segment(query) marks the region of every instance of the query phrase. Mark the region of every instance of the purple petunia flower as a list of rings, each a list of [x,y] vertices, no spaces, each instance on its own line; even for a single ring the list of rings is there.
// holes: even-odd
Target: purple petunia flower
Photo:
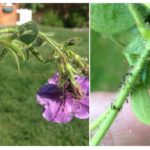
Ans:
[[[89,115],[89,81],[87,77],[75,76],[75,79],[79,85],[84,95],[83,95],[81,99],[77,99],[73,96],[72,92],[67,89],[67,82],[65,85],[65,89],[63,89],[58,86],[59,82],[59,75],[57,74],[55,74],[52,78],[47,81],[49,82],[42,87],[41,87],[37,94],[37,99],[38,103],[44,106],[43,116],[46,120],[58,123],[66,123],[72,120],[73,117],[76,117],[80,119],[87,119]]]

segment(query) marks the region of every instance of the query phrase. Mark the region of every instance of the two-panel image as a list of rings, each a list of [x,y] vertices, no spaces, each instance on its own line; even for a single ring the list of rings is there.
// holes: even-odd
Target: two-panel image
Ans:
[[[146,3],[56,3],[0,3],[0,146],[99,146],[150,146],[150,48],[150,4]]]

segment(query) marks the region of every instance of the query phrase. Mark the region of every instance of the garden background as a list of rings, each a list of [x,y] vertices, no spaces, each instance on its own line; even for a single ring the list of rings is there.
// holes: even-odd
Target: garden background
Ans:
[[[0,62],[0,145],[88,145],[89,134],[88,130],[89,124],[89,120],[81,120],[74,118],[70,123],[66,124],[58,124],[47,121],[43,119],[42,114],[42,107],[37,104],[36,97],[36,93],[39,89],[53,74],[55,70],[55,65],[51,63],[45,65],[38,62],[34,56],[29,59],[29,62],[21,62],[21,72],[18,72],[15,62],[12,57],[8,55],[4,60]],[[88,57],[89,44],[88,25],[88,4],[23,4],[22,3],[21,7],[29,8],[33,10],[33,20],[35,20],[39,23],[39,27],[41,31],[46,32],[55,32],[54,39],[60,42],[65,40],[68,38],[76,36],[81,37],[81,43],[77,44],[76,51],[83,56]],[[51,49],[51,48],[45,46],[38,49],[40,50],[45,57]]]

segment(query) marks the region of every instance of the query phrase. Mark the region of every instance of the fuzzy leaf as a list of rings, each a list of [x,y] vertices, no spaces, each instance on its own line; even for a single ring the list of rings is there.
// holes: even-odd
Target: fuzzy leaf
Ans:
[[[132,65],[136,64],[139,58],[142,53],[146,48],[146,41],[139,35],[140,36],[136,36],[127,47],[124,51],[124,54],[129,64]]]
[[[126,48],[135,38],[135,37],[139,36],[140,32],[139,34],[139,31],[137,27],[133,27],[135,28],[132,28],[129,30],[124,31],[113,35],[112,37],[113,39],[114,40],[118,43],[124,48]]]
[[[18,27],[19,37],[20,40],[24,43],[28,45],[30,44],[37,38],[38,34],[38,28],[37,24],[33,21],[29,21],[31,22],[28,22]]]
[[[91,4],[91,25],[92,29],[93,29],[98,32],[109,35],[112,34],[118,33],[123,31],[129,29],[134,26],[134,20],[128,9],[127,5],[125,4]]]
[[[124,51],[124,54],[130,66],[135,65],[137,62],[142,53],[150,47],[150,43],[149,42],[144,40],[140,35],[135,35],[137,36],[133,36],[135,37],[127,47]],[[150,63],[148,60],[147,62],[142,69],[138,80],[145,85],[149,86],[150,84]]]
[[[150,125],[150,96],[148,92],[148,88],[146,86],[142,85],[141,85],[137,87],[133,90],[133,91],[131,95],[131,104],[132,110],[139,121],[140,121],[145,124]]]

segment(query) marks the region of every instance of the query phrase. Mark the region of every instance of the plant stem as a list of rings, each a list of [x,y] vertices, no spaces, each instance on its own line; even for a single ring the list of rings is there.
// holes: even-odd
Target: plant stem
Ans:
[[[143,38],[144,36],[145,38],[145,33],[144,24],[142,20],[141,16],[137,10],[136,9],[134,5],[135,4],[128,4],[128,7],[135,21],[137,28],[138,26],[139,31]]]
[[[42,37],[50,44],[62,55],[63,55],[63,54],[58,46],[58,44],[49,37],[47,37],[44,33],[40,32],[39,35]]]
[[[17,28],[13,27],[8,27],[10,28],[0,28],[0,33],[3,33],[1,34],[6,33],[13,33],[17,31]]]
[[[112,123],[116,117],[119,111],[117,110],[122,108],[122,106],[126,100],[127,97],[131,90],[134,85],[135,82],[140,73],[140,72],[142,69],[145,63],[150,52],[150,44],[149,47],[144,51],[143,52],[143,53],[139,59],[139,60],[136,65],[133,69],[132,73],[131,74],[128,78],[125,85],[121,89],[118,95],[118,96],[113,104],[113,106],[117,109],[109,108],[110,109],[108,117],[104,120],[100,127],[100,128],[92,139],[91,141],[91,145],[98,145],[101,141],[106,133],[110,127]]]
[[[105,119],[109,112],[107,109],[103,114],[102,114],[91,124],[90,125],[90,131],[91,131],[97,128],[104,119]]]

